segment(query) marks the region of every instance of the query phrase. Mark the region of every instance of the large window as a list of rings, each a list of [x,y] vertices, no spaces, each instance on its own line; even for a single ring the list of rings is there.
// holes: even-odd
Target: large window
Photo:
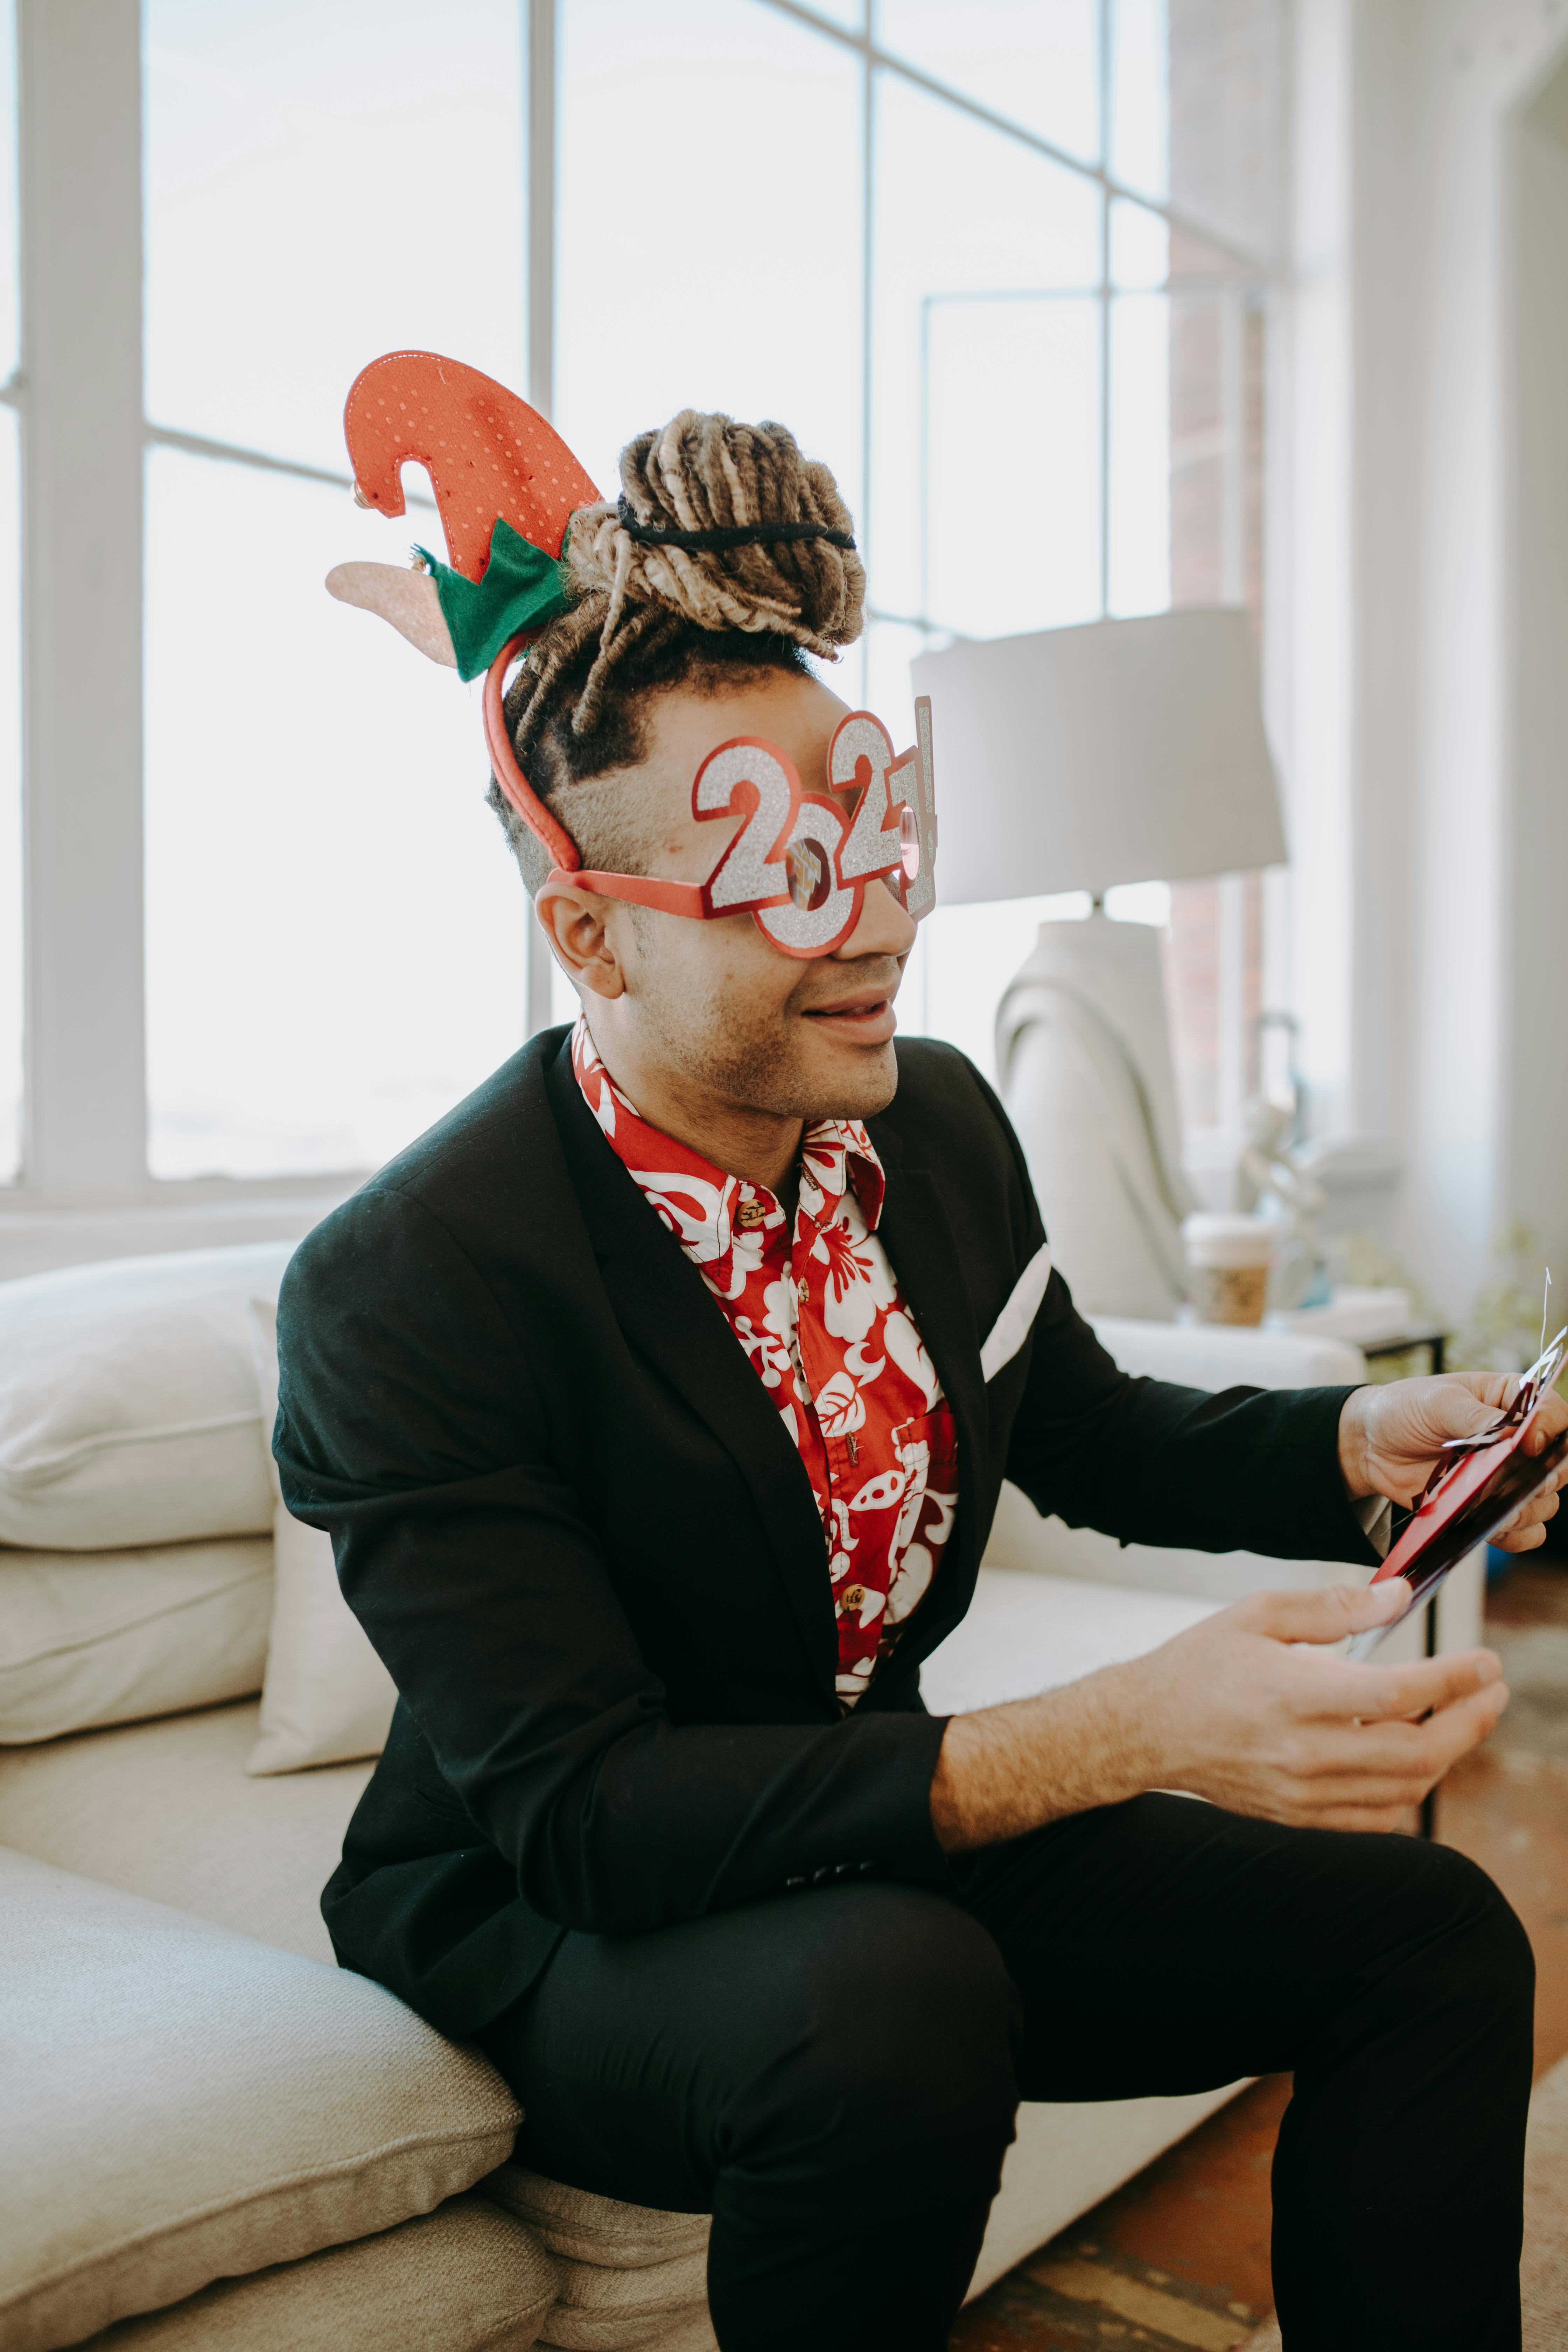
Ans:
[[[541,399],[605,490],[622,442],[684,404],[783,418],[838,474],[868,562],[871,621],[834,682],[910,732],[909,658],[953,633],[992,635],[1215,600],[1258,603],[1262,574],[1263,348],[1279,177],[1281,0],[141,0],[142,100],[127,81],[121,129],[141,139],[143,474],[117,490],[144,567],[144,609],[116,616],[143,675],[141,759],[106,759],[92,791],[140,796],[114,874],[120,987],[140,968],[145,1003],[115,1013],[126,1066],[145,1039],[145,1199],[353,1172],[395,1150],[551,1014],[515,877],[483,800],[475,696],[321,589],[325,570],[356,555],[395,562],[436,523],[426,505],[401,530],[351,506],[340,420],[347,383],[366,360],[397,346],[447,350]],[[23,973],[16,665],[16,436],[28,430],[27,355],[18,352],[9,89],[0,97],[0,1177],[18,1173]],[[1188,1119],[1222,1123],[1247,1080],[1265,929],[1258,886],[1236,881],[1126,894],[1113,911],[1165,921]],[[994,1003],[1049,902],[937,912],[907,982],[908,1024],[950,1036],[988,1066]],[[57,1087],[49,1128],[78,1191],[89,1191],[99,1061]],[[121,1100],[106,1190],[143,1161],[136,1093]],[[56,924],[39,927],[52,1007],[70,972]],[[35,1037],[34,1081],[47,1091],[58,1024]],[[70,866],[51,851],[38,889],[68,893]],[[133,35],[136,0],[104,0],[105,20]],[[10,69],[8,0],[0,0],[0,79]]]
[[[1280,72],[1279,0],[888,0],[812,8],[762,0],[685,0],[680,42],[669,40],[668,15],[626,0],[562,0],[557,417],[604,486],[621,442],[685,404],[783,416],[835,468],[861,527],[873,614],[864,644],[833,678],[909,735],[910,656],[953,633],[984,636],[1215,601],[1256,603],[1260,584],[1262,320],[1276,198]],[[1167,924],[1173,1009],[1189,1120],[1212,1127],[1237,1110],[1261,999],[1261,898],[1250,881],[1113,893],[1112,912]],[[995,1003],[1042,919],[1080,902],[1033,900],[938,911],[925,928],[904,992],[910,1024],[952,1039],[989,1070]],[[605,125],[679,121],[697,127],[683,142],[605,137]],[[769,164],[734,179],[741,143]]]
[[[475,0],[434,11],[426,0],[314,0],[310,7],[146,0],[146,845],[148,1155],[153,1177],[281,1174],[372,1166],[406,1142],[514,1048],[523,1024],[522,908],[481,793],[484,772],[473,699],[372,619],[329,601],[321,583],[332,563],[356,556],[397,562],[436,520],[428,510],[401,528],[355,511],[347,494],[341,417],[347,385],[367,359],[401,345],[450,352],[514,384],[524,370],[523,67],[515,0]]]

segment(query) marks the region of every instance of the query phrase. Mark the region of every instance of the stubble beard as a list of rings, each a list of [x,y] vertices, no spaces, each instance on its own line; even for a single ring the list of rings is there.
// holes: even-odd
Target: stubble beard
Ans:
[[[686,1080],[737,1108],[777,1118],[813,1120],[829,1118],[867,1118],[886,1108],[897,1091],[898,1067],[893,1040],[873,1047],[838,1046],[826,1073],[808,1052],[812,1031],[791,1000],[775,1011],[744,1024],[724,999],[704,1007],[697,1018],[673,1019],[664,1039],[669,1060]]]

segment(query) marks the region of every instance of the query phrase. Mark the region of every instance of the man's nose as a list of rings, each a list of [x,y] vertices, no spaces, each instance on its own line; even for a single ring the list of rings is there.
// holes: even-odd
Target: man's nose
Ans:
[[[875,954],[902,959],[913,946],[917,929],[892,887],[879,877],[867,882],[860,917],[852,931],[834,952],[837,959],[850,960]]]

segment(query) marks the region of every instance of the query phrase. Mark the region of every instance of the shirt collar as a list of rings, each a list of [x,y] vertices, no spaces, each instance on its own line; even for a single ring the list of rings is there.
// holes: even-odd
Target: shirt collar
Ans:
[[[719,1169],[692,1149],[646,1122],[611,1076],[595,1045],[584,1017],[580,1013],[571,1038],[573,1067],[584,1099],[612,1147],[690,1256],[709,1266],[730,1256],[735,1208],[743,1194],[776,1203],[772,1194]],[[831,1217],[848,1185],[853,1191],[868,1232],[877,1230],[887,1187],[884,1169],[865,1126],[858,1120],[832,1118],[808,1123],[802,1142],[800,1210],[820,1224]]]

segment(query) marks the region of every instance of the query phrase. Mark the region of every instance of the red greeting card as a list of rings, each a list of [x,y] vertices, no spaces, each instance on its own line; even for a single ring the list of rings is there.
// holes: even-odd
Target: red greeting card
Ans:
[[[1469,1438],[1449,1441],[1415,1513],[1372,1581],[1404,1577],[1412,1587],[1414,1607],[1429,1600],[1451,1569],[1475,1547],[1489,1540],[1521,1505],[1536,1493],[1568,1455],[1568,1430],[1537,1454],[1525,1452],[1525,1442],[1568,1351],[1567,1328],[1522,1377],[1515,1398],[1490,1427]],[[1390,1623],[1355,1636],[1347,1654],[1352,1658],[1365,1657],[1394,1628]]]

